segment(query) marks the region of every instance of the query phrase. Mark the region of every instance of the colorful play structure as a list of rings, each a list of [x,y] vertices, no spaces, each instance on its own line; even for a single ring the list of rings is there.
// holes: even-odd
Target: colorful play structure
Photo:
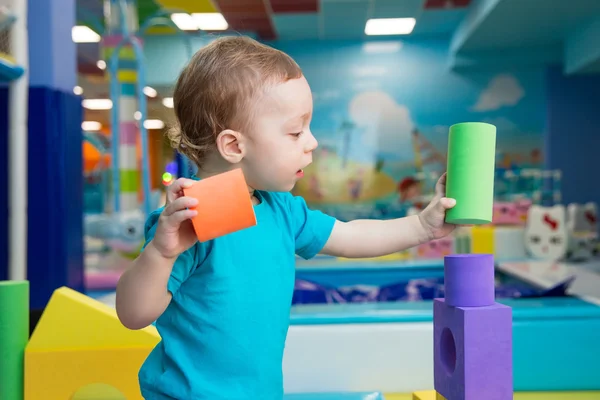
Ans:
[[[138,255],[143,243],[143,229],[146,218],[152,210],[158,208],[161,196],[161,190],[151,191],[148,150],[148,132],[144,122],[147,118],[147,102],[144,90],[146,83],[146,73],[143,52],[143,36],[148,29],[157,26],[167,26],[178,31],[191,55],[191,46],[189,39],[173,22],[165,10],[147,19],[141,26],[137,26],[137,8],[129,2],[118,0],[106,0],[105,15],[105,29],[102,42],[103,57],[106,61],[112,102],[110,135],[105,135],[109,146],[105,146],[98,140],[91,140],[104,135],[96,132],[83,132],[90,152],[97,151],[99,160],[94,165],[97,169],[85,172],[97,178],[99,183],[85,186],[86,212],[84,216],[84,231],[87,243],[101,243],[96,246],[86,246],[86,253],[113,255],[104,263],[95,263],[94,271],[86,272],[86,287],[92,289],[114,286],[126,262]],[[110,167],[102,163],[110,159]],[[111,268],[104,268],[104,264],[110,264]]]
[[[293,307],[283,366],[287,399],[307,400],[426,399],[464,400],[479,399],[500,400],[514,398],[544,399],[559,398],[577,400],[600,398],[600,376],[600,351],[596,332],[600,331],[600,299],[582,298],[574,291],[571,296],[545,297],[499,298],[496,282],[506,265],[496,254],[500,241],[499,228],[505,224],[523,232],[523,245],[528,252],[541,251],[552,272],[563,268],[557,263],[579,239],[591,240],[596,207],[590,205],[573,205],[565,208],[525,205],[526,212],[509,205],[493,205],[491,188],[488,184],[478,198],[485,206],[460,209],[448,218],[477,224],[461,233],[460,252],[454,247],[441,257],[404,264],[398,261],[367,265],[368,261],[342,262],[338,260],[328,269],[326,259],[317,259],[311,264],[298,263],[297,278],[330,286],[378,284],[400,279],[423,283],[429,278],[439,279],[432,287],[431,296],[418,301],[344,302],[336,304],[297,304]],[[14,279],[0,283],[0,400],[84,399],[102,396],[106,399],[141,399],[137,382],[137,372],[146,356],[161,338],[153,326],[132,332],[121,325],[112,306],[63,286],[55,290],[33,332],[29,335],[29,285],[26,279]],[[468,199],[474,189],[483,190],[473,180],[493,180],[495,129],[487,124],[460,124],[450,131],[464,136],[458,142],[463,146],[480,145],[479,158],[460,151],[449,151],[448,185],[458,199]],[[550,232],[565,232],[578,232],[557,250],[543,252],[543,247],[556,239]],[[556,278],[562,287],[572,280],[562,273]],[[490,136],[489,140],[480,142],[474,133]],[[407,296],[419,294],[408,284]],[[462,175],[461,187],[452,179]]]
[[[600,345],[600,308],[597,225],[597,208],[595,203],[560,205],[560,171],[502,171],[508,182],[532,181],[534,197],[510,196],[480,209],[486,222],[459,230],[447,243],[442,240],[419,248],[417,259],[391,258],[387,261],[319,259],[298,263],[297,278],[329,289],[372,284],[381,296],[386,288],[389,301],[345,302],[321,304],[298,303],[293,306],[284,362],[286,400],[504,400],[600,400]],[[30,287],[25,275],[27,185],[15,185],[26,180],[26,156],[27,52],[24,8],[27,2],[0,1],[0,33],[10,30],[10,42],[0,42],[0,81],[11,83],[11,162],[11,202],[9,280],[0,282],[0,400],[141,399],[137,379],[138,368],[160,338],[153,326],[135,332],[122,327],[112,306],[66,287],[57,287],[30,335]],[[141,42],[132,32],[138,31],[133,26],[106,38],[115,109],[139,110],[145,120],[144,99],[137,102],[133,94],[143,89],[143,70],[130,68],[140,51]],[[131,211],[147,214],[149,197],[134,207],[131,193],[138,190],[131,178],[141,172],[129,161],[114,167],[112,186],[116,188],[113,208],[116,213]],[[113,163],[133,152],[128,135],[133,125],[130,116],[114,116]],[[533,284],[559,296],[501,296],[496,281],[510,278]],[[123,1],[110,0],[111,21],[135,20]],[[544,205],[541,179],[548,179],[556,184],[551,205]],[[397,281],[409,282],[405,293],[395,301],[388,296]],[[147,182],[147,167],[142,164],[142,182]],[[129,240],[139,227],[125,230]],[[140,124],[142,148],[147,133]],[[430,289],[428,298],[423,292],[413,284]],[[106,221],[97,227],[104,229],[112,225]],[[106,238],[119,236],[104,230]]]

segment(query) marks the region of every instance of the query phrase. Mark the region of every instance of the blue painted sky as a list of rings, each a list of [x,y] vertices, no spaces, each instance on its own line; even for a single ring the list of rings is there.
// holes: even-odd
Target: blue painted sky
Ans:
[[[533,149],[542,148],[545,113],[544,76],[541,68],[488,71],[467,74],[452,72],[447,69],[447,43],[439,40],[415,41],[349,42],[280,42],[274,45],[292,56],[302,67],[314,93],[316,107],[311,128],[322,144],[340,143],[339,127],[343,121],[352,121],[355,125],[351,158],[366,161],[383,154],[398,161],[411,161],[413,156],[409,133],[416,126],[439,150],[446,151],[448,127],[455,123],[470,121],[483,121],[495,124],[498,129],[497,144],[498,150],[527,154]]]

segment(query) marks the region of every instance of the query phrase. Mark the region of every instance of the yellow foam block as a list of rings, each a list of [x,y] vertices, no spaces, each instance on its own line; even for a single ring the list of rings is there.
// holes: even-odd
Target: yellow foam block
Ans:
[[[74,394],[88,385],[102,383],[110,386],[117,390],[128,400],[143,400],[139,389],[138,378],[138,372],[142,364],[152,349],[148,347],[144,348],[119,349],[107,350],[103,349],[37,352],[30,352],[25,354],[25,380],[24,391],[26,400],[72,399]]]
[[[154,347],[161,338],[153,326],[134,331],[126,328],[120,322],[114,309],[102,303],[69,288],[63,286],[54,292],[37,325],[26,348],[26,352],[40,351],[83,349],[101,349],[143,347],[143,348]]]
[[[494,226],[474,226],[471,232],[471,252],[475,254],[494,254]]]
[[[413,395],[412,400],[446,400],[445,398],[434,390],[430,390],[432,391],[424,391],[414,392]]]
[[[25,350],[25,400],[70,399],[81,389],[96,384],[105,384],[119,391],[127,399],[142,399],[138,383],[138,372],[145,359],[160,340],[160,336],[154,327],[137,330],[129,330],[120,323],[114,309],[73,290],[63,287],[54,292],[37,325]]]

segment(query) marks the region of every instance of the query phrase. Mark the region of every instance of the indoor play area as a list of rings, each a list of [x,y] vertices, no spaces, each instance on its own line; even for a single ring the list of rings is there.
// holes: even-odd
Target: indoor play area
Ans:
[[[403,218],[420,214],[434,197],[436,181],[446,172],[446,195],[458,201],[445,220],[458,226],[449,236],[382,257],[346,258],[320,254],[311,259],[297,258],[283,366],[285,400],[600,400],[600,249],[598,213],[600,190],[595,178],[599,163],[600,51],[600,1],[590,0],[197,0],[0,0],[0,180],[4,183],[0,192],[0,400],[142,400],[138,379],[139,368],[162,338],[154,324],[139,330],[125,328],[116,314],[116,283],[144,248],[148,215],[165,204],[167,188],[180,177],[194,178],[198,167],[170,146],[166,134],[175,121],[173,93],[178,74],[197,51],[222,35],[245,35],[285,52],[297,62],[311,87],[313,106],[310,129],[319,144],[291,193],[339,220]],[[199,181],[189,195],[198,199],[202,209],[193,225],[200,243],[257,225],[241,171]],[[213,231],[202,231],[210,219]]]

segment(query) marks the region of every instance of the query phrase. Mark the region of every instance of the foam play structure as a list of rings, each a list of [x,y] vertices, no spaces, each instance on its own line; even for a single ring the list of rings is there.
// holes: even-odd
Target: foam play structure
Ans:
[[[449,130],[448,145],[446,195],[457,200],[456,206],[446,211],[446,222],[456,224],[476,224],[491,223],[493,214],[495,157],[496,145],[496,127],[490,124],[477,122],[468,122],[452,125]]]
[[[25,400],[60,399],[69,400],[78,390],[92,384],[101,383],[115,388],[127,399],[142,399],[137,382],[137,373],[141,365],[154,346],[159,342],[160,337],[153,326],[135,332],[126,328],[118,320],[115,310],[80,293],[63,286],[54,292],[25,349],[25,373],[24,382]]]
[[[117,317],[115,309],[67,287],[62,287],[55,290],[30,338],[29,335],[29,283],[25,281],[0,281],[0,365],[2,372],[0,376],[0,400],[78,400],[82,399],[125,400],[142,400],[138,384],[138,371],[148,354],[160,340],[160,336],[153,326],[138,330],[129,330],[122,325]],[[384,400],[383,394],[377,391],[358,391],[353,392],[303,393],[286,394],[285,400]]]
[[[467,255],[452,255],[445,258],[445,278],[446,294],[445,299],[434,299],[434,383],[436,392],[444,398],[450,400],[484,399],[489,400],[509,400],[513,399],[512,344],[512,311],[510,307],[495,302],[494,285],[494,261],[492,255]]]
[[[29,332],[29,283],[25,281],[0,281],[0,372],[0,400],[23,400],[23,353],[28,340]]]

